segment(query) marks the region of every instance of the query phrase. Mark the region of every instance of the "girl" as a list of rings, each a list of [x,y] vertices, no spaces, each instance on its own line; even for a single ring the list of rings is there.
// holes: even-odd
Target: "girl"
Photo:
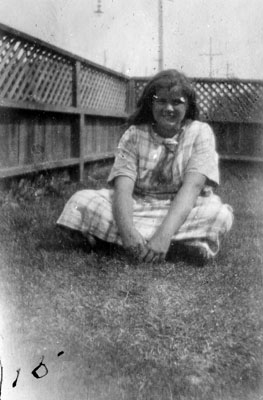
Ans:
[[[128,128],[120,140],[114,164],[108,179],[110,189],[92,190],[83,190],[75,193],[67,203],[57,223],[68,228],[79,231],[87,237],[91,245],[95,244],[96,238],[121,245],[129,252],[146,262],[159,262],[164,260],[171,243],[180,241],[191,248],[196,248],[205,260],[214,257],[219,249],[219,237],[231,229],[234,215],[230,206],[222,203],[219,197],[213,193],[213,188],[219,184],[218,157],[215,148],[215,140],[211,127],[206,123],[198,121],[198,111],[195,92],[187,78],[176,70],[166,70],[155,75],[147,84],[138,102],[136,111],[128,120]]]

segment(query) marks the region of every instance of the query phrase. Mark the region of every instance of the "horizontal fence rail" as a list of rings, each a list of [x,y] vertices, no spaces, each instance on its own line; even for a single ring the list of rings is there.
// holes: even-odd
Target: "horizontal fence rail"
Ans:
[[[96,64],[4,25],[0,25],[0,178],[24,174],[48,169],[79,165],[80,179],[83,180],[84,163],[106,158],[113,158],[115,149],[124,129],[124,122],[128,114],[134,111],[139,97],[149,78],[131,78]],[[263,161],[263,81],[230,79],[192,78],[192,82],[196,90],[201,119],[208,122],[213,126],[218,142],[218,149],[222,158]]]

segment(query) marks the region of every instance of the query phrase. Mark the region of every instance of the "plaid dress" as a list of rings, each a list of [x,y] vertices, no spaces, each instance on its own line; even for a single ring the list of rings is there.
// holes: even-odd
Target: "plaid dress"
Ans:
[[[219,185],[218,156],[215,149],[215,140],[211,127],[206,123],[188,120],[180,133],[170,139],[164,139],[154,132],[151,126],[146,125],[138,126],[131,126],[123,135],[119,143],[115,160],[108,179],[109,188],[98,190],[83,190],[76,193],[70,198],[57,222],[58,224],[83,232],[87,232],[103,240],[114,243],[123,244],[112,212],[113,186],[114,179],[118,176],[126,176],[134,180],[133,207],[133,220],[135,228],[147,239],[151,237],[161,224],[169,209],[171,202],[182,185],[185,174],[189,172],[197,172],[207,176],[207,184],[198,198],[194,207],[181,227],[174,235],[172,240],[189,242],[201,239],[207,241],[218,250],[219,246],[219,236],[231,228],[233,220],[232,208],[228,205],[222,203],[219,197],[213,193],[212,187]]]

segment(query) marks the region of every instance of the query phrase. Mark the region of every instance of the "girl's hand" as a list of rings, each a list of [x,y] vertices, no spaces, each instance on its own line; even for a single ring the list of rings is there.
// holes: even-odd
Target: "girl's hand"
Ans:
[[[161,236],[155,235],[148,242],[146,246],[146,250],[143,255],[143,261],[148,263],[151,262],[155,263],[162,262],[164,261],[170,245],[170,239],[164,238],[159,237]]]
[[[206,176],[196,172],[190,172],[185,175],[183,184],[173,200],[169,209],[161,225],[153,236],[149,241],[146,248],[147,250],[146,254],[144,254],[143,261],[148,262],[159,262],[164,260],[169,248],[172,236],[178,231],[191,211],[195,204],[197,198],[204,186],[206,181]]]
[[[146,252],[146,245],[147,243],[144,237],[134,228],[133,227],[132,231],[127,234],[122,238],[123,244],[124,249],[128,252],[128,254],[132,256],[132,258],[139,259],[137,260],[142,260],[142,258]]]

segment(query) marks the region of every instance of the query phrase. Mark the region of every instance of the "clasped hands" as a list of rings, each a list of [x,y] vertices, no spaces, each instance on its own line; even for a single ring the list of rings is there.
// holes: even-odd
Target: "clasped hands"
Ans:
[[[152,238],[147,241],[136,229],[132,229],[134,230],[123,240],[123,245],[126,251],[135,259],[139,261],[150,263],[150,262],[154,263],[163,262],[165,258],[170,245],[170,240],[166,238],[165,239],[160,237],[157,231],[152,237]]]

